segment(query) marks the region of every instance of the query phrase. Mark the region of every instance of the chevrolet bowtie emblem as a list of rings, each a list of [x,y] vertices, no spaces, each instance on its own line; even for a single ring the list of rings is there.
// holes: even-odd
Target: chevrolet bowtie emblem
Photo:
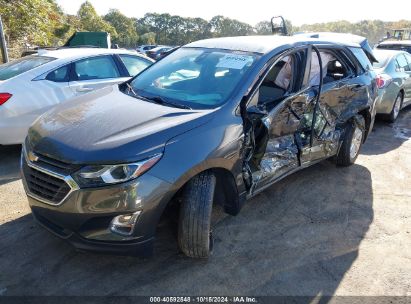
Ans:
[[[33,153],[31,152],[28,153],[28,157],[30,161],[31,162],[35,162],[40,158]]]

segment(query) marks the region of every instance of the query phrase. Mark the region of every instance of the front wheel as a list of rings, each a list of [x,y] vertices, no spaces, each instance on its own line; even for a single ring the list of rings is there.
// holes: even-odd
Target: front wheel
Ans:
[[[215,176],[210,172],[203,172],[198,175],[189,181],[183,190],[179,218],[178,241],[179,246],[182,252],[189,257],[196,258],[207,258],[211,253],[213,245],[213,240],[211,228],[211,217],[216,181]]]
[[[349,166],[355,163],[364,140],[365,128],[365,121],[362,116],[358,116],[350,122],[348,122],[344,132],[344,138],[338,154],[335,159],[338,166]]]

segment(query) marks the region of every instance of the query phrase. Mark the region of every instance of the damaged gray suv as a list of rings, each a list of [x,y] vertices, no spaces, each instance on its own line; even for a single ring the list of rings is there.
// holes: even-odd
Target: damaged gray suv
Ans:
[[[189,257],[202,258],[209,256],[213,243],[211,215],[214,206],[220,205],[227,214],[236,215],[245,201],[289,174],[325,159],[333,159],[337,165],[348,166],[354,163],[362,145],[373,127],[377,89],[371,63],[374,58],[366,40],[340,39],[318,35],[314,37],[298,36],[291,37],[255,36],[203,40],[186,45],[149,67],[128,82],[89,93],[57,107],[40,117],[30,129],[23,148],[22,159],[23,181],[33,215],[38,222],[52,232],[80,249],[140,255],[150,254],[159,221],[168,206],[177,204],[179,212],[174,216],[178,224],[177,238],[180,250]]]

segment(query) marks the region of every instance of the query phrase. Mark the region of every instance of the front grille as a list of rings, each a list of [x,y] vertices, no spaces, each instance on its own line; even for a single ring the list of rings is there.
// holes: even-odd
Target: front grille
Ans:
[[[68,175],[73,173],[82,167],[78,165],[74,165],[63,162],[37,153],[35,153],[35,156],[37,156],[37,160],[35,162],[36,165],[41,167],[63,175]]]
[[[68,194],[71,190],[70,186],[62,179],[53,176],[38,170],[29,166],[24,159],[22,166],[23,172],[26,182],[28,190],[32,194],[53,204],[59,204]]]

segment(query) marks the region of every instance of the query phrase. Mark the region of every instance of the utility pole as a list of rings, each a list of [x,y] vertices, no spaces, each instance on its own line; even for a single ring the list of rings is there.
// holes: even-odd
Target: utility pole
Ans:
[[[0,15],[0,46],[2,57],[3,63],[7,63],[9,61],[7,47],[5,38],[3,25],[2,20]]]

